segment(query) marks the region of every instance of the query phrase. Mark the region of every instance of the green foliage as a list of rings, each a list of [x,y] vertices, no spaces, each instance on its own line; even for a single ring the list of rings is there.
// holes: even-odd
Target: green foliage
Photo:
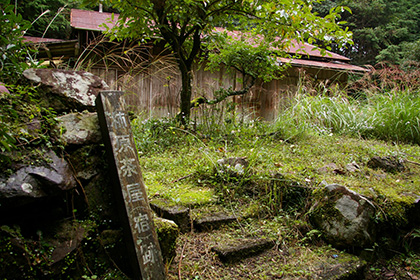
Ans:
[[[2,269],[0,272],[0,277],[3,279],[13,279],[8,277],[14,277],[14,279],[45,279],[51,275],[50,266],[53,261],[49,261],[54,248],[40,237],[40,241],[30,241],[25,239],[19,227],[11,227],[4,225],[0,229],[0,260],[2,264]]]
[[[20,77],[24,70],[36,65],[35,61],[32,60],[30,51],[24,43],[23,40],[23,33],[30,27],[30,23],[22,18],[21,14],[16,14],[14,10],[14,5],[10,5],[10,0],[4,0],[0,5],[0,81],[5,83],[16,82]]]
[[[339,94],[332,96],[307,96],[303,95],[298,97],[295,105],[284,113],[285,116],[291,115],[297,122],[304,122],[310,128],[321,134],[328,134],[332,133],[343,134],[351,136],[358,136],[407,143],[420,144],[420,133],[419,129],[420,119],[420,112],[416,109],[420,104],[420,99],[417,91],[412,92],[411,91],[389,92],[381,94],[375,94],[370,97],[367,102],[357,100],[353,100],[345,95]],[[279,119],[283,119],[281,115]]]
[[[222,33],[215,32],[206,45],[206,49],[211,50],[208,55],[207,60],[208,58],[207,70],[216,71],[220,71],[221,67],[225,67],[228,73],[236,71],[242,74],[243,83],[243,87],[246,87],[250,81],[246,81],[250,78],[254,80],[258,78],[267,82],[280,77],[283,68],[277,61],[278,55],[262,43],[260,45],[256,46],[249,42],[255,41],[249,37],[251,34],[244,34],[240,37],[229,35],[226,31]]]
[[[132,128],[133,134],[136,140],[136,145],[140,155],[146,155],[152,152],[161,152],[174,147],[181,143],[187,143],[194,140],[194,136],[192,134],[186,133],[181,129],[175,120],[171,119],[150,119],[142,121],[140,118],[135,118],[132,123]]]
[[[420,98],[418,92],[411,92],[407,90],[403,92],[390,92],[386,94],[380,94],[372,96],[369,100],[370,105],[367,105],[366,120],[369,125],[363,133],[361,134],[367,137],[381,139],[389,141],[403,142],[407,143],[420,144],[420,113],[417,109],[420,105]]]

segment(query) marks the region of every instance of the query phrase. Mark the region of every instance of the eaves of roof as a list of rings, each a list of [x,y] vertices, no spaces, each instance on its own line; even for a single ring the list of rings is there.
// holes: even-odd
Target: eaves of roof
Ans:
[[[288,63],[292,66],[299,67],[303,67],[323,69],[329,69],[337,71],[341,71],[361,73],[368,72],[369,70],[365,68],[359,66],[353,65],[339,61],[330,61],[328,62],[311,60],[301,59],[279,58],[279,62],[284,63]]]
[[[65,40],[46,38],[24,36],[24,42],[28,43],[38,50],[37,58],[41,59],[45,59],[68,58],[76,56],[76,57],[80,54],[80,50],[78,40]]]
[[[50,43],[61,42],[65,42],[66,40],[50,38],[39,37],[27,36],[23,36],[23,42],[28,43]]]

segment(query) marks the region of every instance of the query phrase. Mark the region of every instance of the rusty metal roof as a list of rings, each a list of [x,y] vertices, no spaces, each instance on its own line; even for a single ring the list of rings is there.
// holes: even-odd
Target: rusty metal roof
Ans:
[[[346,61],[350,61],[350,59],[346,57],[330,51],[325,51],[325,55],[321,54],[321,49],[316,47],[313,45],[306,43],[298,43],[294,40],[293,40],[291,45],[287,48],[288,53],[292,53],[290,54],[296,53],[303,56],[316,57],[324,58],[328,59]]]
[[[71,9],[71,13],[70,20],[71,26],[76,29],[88,30],[97,31],[107,31],[103,24],[105,24],[110,28],[114,26],[118,19],[119,14],[115,14],[103,12],[90,11],[75,9]],[[111,19],[114,17],[113,21]]]
[[[301,55],[299,56],[315,57],[332,60],[350,61],[350,59],[346,57],[326,50],[324,55],[323,55],[320,48],[310,44],[306,43],[299,43],[295,40],[291,40],[289,45],[285,47],[287,53]],[[258,43],[253,36],[248,33],[239,31],[228,31],[223,28],[214,28],[215,32],[222,32],[226,31],[228,36],[232,37],[234,39],[238,39],[244,40],[250,44],[257,46]]]
[[[299,43],[293,39],[285,52],[292,54],[298,54],[303,58],[307,57],[309,59],[297,59],[279,58],[283,63],[288,62],[295,66],[302,67],[323,68],[346,71],[364,72],[368,70],[362,67],[351,65],[344,62],[350,62],[350,59],[346,57],[333,52],[327,51],[323,54],[320,49],[313,45],[306,43]],[[71,9],[71,26],[76,29],[99,31],[104,31],[107,29],[103,26],[104,22],[110,28],[116,24],[119,15],[105,12],[90,11],[75,9]],[[228,31],[228,35],[239,38],[244,34],[239,31]],[[215,32],[222,32],[224,28],[216,28]],[[253,39],[248,37],[248,43],[253,44]],[[315,60],[311,60],[311,58],[315,58]]]

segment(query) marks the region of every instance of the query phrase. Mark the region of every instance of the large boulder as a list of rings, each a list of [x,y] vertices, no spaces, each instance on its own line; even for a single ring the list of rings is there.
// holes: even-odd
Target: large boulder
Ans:
[[[83,109],[93,110],[95,106],[95,100],[100,91],[109,89],[108,85],[100,78],[88,72],[56,69],[28,69],[23,72],[23,74],[26,78],[35,83],[39,83],[46,93],[49,98],[49,106],[58,111],[62,111],[70,109],[85,110]]]
[[[313,226],[321,231],[325,240],[337,248],[365,248],[369,246],[375,241],[376,229],[373,218],[376,211],[374,205],[366,198],[342,186],[334,184],[332,185],[327,185],[324,189],[320,190],[316,193],[317,200],[310,211],[310,220]]]

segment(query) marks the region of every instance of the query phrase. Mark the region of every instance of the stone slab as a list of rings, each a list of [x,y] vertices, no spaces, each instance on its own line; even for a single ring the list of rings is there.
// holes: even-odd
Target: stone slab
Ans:
[[[241,260],[261,253],[268,249],[272,248],[274,245],[274,241],[267,239],[244,239],[246,240],[241,240],[234,244],[230,245],[225,245],[212,247],[212,251],[216,252],[216,253],[222,262],[233,262]]]
[[[211,215],[199,218],[193,221],[193,225],[196,230],[201,231],[208,231],[216,229],[225,224],[228,224],[236,221],[237,218],[235,216],[229,215],[225,213],[219,212],[221,213],[214,213]]]

